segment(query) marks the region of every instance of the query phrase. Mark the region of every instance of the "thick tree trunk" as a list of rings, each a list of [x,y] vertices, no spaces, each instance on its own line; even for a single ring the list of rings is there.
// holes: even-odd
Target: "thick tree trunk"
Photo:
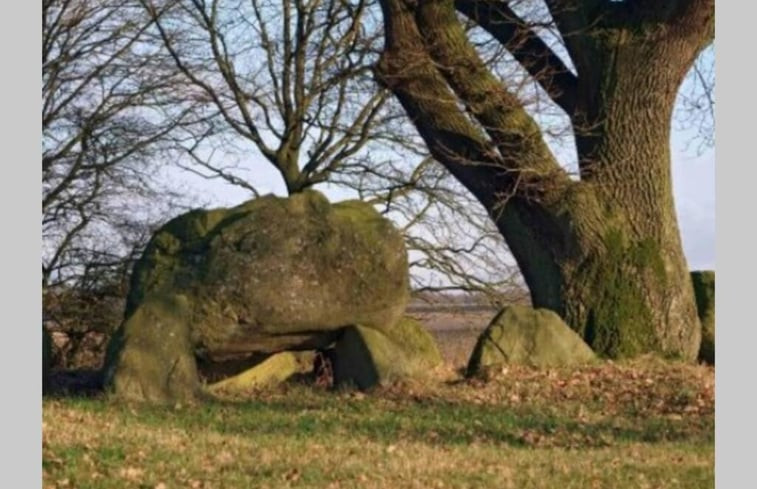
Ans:
[[[574,237],[582,243],[569,255],[550,254],[554,261],[534,270],[533,263],[523,263],[522,268],[529,284],[534,305],[555,310],[599,353],[612,357],[628,357],[647,352],[657,352],[690,360],[695,358],[701,340],[694,299],[674,217],[661,215],[650,221],[631,202],[624,208],[621,202],[614,202],[612,207],[600,211],[605,218],[597,221],[590,234]],[[514,250],[512,236],[505,230],[506,239]],[[537,281],[527,279],[529,275],[537,275]],[[597,202],[601,209],[607,202]]]
[[[632,356],[645,352],[656,352],[692,360],[696,358],[700,340],[700,331],[688,269],[683,252],[673,199],[670,147],[670,121],[677,89],[701,46],[684,38],[651,42],[648,37],[632,37],[624,30],[601,40],[603,45],[596,49],[605,59],[594,59],[590,67],[583,67],[576,118],[587,124],[576,129],[581,175],[580,189],[591,196],[570,204],[567,241],[575,241],[575,249],[567,254],[554,249],[552,255],[559,273],[540,274],[539,280],[548,284],[530,283],[534,305],[556,309],[599,352],[612,357]],[[554,290],[559,288],[560,304],[555,308]],[[512,233],[500,226],[509,243]]]
[[[606,17],[593,24],[580,7],[569,11],[557,24],[584,25],[586,30],[573,29],[566,42],[578,72],[540,80],[543,86],[561,85],[555,100],[572,118],[578,151],[581,180],[573,183],[563,175],[541,141],[534,137],[533,122],[513,95],[486,70],[455,19],[453,0],[381,0],[385,22],[386,45],[376,74],[395,93],[434,155],[487,207],[515,257],[529,287],[534,305],[555,310],[601,354],[615,358],[650,352],[692,360],[696,358],[701,335],[692,291],[673,204],[669,145],[671,112],[679,84],[701,48],[709,41],[712,29],[712,0],[680,0],[665,8],[653,3],[638,9],[627,4],[607,6]],[[518,29],[508,29],[497,3],[483,0],[466,11],[469,16],[485,7],[482,25],[505,45]],[[550,64],[549,49],[535,36],[531,36],[524,53],[513,53],[517,60],[537,57]]]

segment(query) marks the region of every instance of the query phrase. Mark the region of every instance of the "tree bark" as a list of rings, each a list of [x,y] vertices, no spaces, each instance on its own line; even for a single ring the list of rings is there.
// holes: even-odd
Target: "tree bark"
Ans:
[[[614,29],[594,35],[586,42],[597,55],[591,64],[579,67],[579,96],[574,121],[582,182],[590,186],[601,209],[602,222],[594,236],[600,246],[587,245],[577,264],[565,266],[566,298],[565,316],[595,348],[611,356],[632,356],[650,350],[695,360],[700,340],[700,332],[687,264],[683,252],[673,199],[670,146],[670,122],[677,91],[687,71],[704,45],[702,37],[693,35],[681,25],[667,24],[636,32],[626,29]]]
[[[648,352],[694,360],[700,344],[700,328],[674,208],[670,165],[670,120],[677,89],[696,56],[712,37],[712,1],[681,0],[670,5],[614,5],[600,13],[571,9],[565,18],[555,15],[558,25],[586,24],[565,40],[578,72],[575,76],[551,74],[550,86],[562,83],[569,91],[555,90],[559,103],[571,115],[579,155],[580,181],[569,180],[534,131],[535,124],[514,96],[486,70],[456,19],[453,0],[420,0],[417,4],[400,0],[381,0],[385,22],[385,50],[377,70],[378,78],[395,93],[436,159],[446,166],[489,211],[513,254],[528,285],[534,306],[556,310],[598,353],[611,357],[628,357]],[[487,2],[487,22],[498,15],[494,2]],[[537,42],[531,42],[526,49],[545,49]],[[513,53],[516,59],[527,59],[535,55]],[[467,7],[463,12],[470,16],[478,7]]]

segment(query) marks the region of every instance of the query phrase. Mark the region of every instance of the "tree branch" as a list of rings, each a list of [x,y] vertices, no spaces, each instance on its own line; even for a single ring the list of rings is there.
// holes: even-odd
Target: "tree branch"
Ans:
[[[521,187],[511,186],[511,190],[524,196],[523,190],[531,192],[530,197],[549,198],[551,193],[558,195],[570,182],[565,172],[557,163],[543,139],[540,128],[526,111],[521,101],[507,90],[499,80],[488,70],[467,38],[461,24],[456,18],[452,0],[425,0],[420,3],[415,16],[422,37],[439,70],[470,113],[484,128],[498,148],[502,159],[502,166],[511,174],[510,179]]]
[[[534,78],[558,106],[562,108],[568,115],[572,114],[575,107],[577,84],[577,78],[543,40],[503,1],[489,0],[455,0],[455,8],[469,18],[477,23],[499,41]]]

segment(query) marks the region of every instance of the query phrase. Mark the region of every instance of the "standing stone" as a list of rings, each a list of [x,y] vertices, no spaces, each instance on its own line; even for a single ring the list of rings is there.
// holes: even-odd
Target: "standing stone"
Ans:
[[[537,367],[555,367],[576,365],[589,362],[596,358],[590,347],[553,311],[545,309],[536,309],[525,306],[507,306],[497,315],[479,337],[468,364],[466,375],[471,376],[479,372],[482,368],[507,364],[519,364]]]
[[[441,355],[433,338],[418,321],[410,318],[404,318],[388,331],[380,331],[362,326],[347,327],[336,344],[332,356],[335,386],[353,385],[363,390],[379,385],[386,385],[396,381],[428,378],[432,371],[442,363]]]

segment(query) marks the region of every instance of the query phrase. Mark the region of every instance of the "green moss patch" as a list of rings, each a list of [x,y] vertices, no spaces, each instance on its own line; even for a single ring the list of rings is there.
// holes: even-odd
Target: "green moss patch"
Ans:
[[[298,373],[305,373],[311,370],[315,356],[314,352],[280,352],[269,357],[257,365],[241,373],[210,385],[208,389],[211,393],[230,394],[244,394],[256,389],[274,386],[283,382]]]
[[[112,341],[105,373],[110,393],[120,399],[164,403],[180,400],[195,400],[201,392],[194,353],[189,337],[189,307],[186,297],[178,295],[168,296],[155,295],[141,304],[121,327]]]
[[[498,313],[479,337],[467,366],[466,375],[471,376],[479,373],[482,369],[500,365],[512,364],[539,367],[556,367],[578,365],[593,361],[595,356],[591,349],[584,342],[555,312],[545,309],[536,309],[525,306],[508,306]]]
[[[584,337],[595,351],[611,358],[633,357],[644,352],[659,351],[660,347],[647,301],[643,290],[638,281],[641,277],[650,275],[660,288],[665,286],[667,278],[659,247],[653,240],[647,239],[634,243],[628,243],[621,231],[614,229],[606,234],[604,254],[595,258],[587,275],[592,281],[590,286],[596,299],[592,300],[594,306],[590,311]]]
[[[694,289],[697,307],[698,316],[700,320],[702,329],[702,338],[698,355],[698,359],[709,364],[714,365],[715,361],[715,271],[693,271],[691,275],[692,282]]]

